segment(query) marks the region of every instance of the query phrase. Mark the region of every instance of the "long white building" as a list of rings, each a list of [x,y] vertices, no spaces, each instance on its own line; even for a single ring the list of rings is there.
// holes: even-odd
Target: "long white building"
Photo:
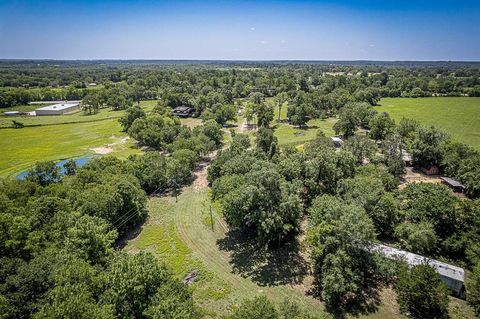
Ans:
[[[80,104],[77,102],[73,103],[60,103],[38,108],[34,111],[37,116],[48,115],[60,115],[77,110],[80,108]]]
[[[451,291],[455,293],[455,295],[463,299],[465,295],[465,289],[464,285],[465,279],[465,273],[464,269],[456,266],[409,252],[380,244],[373,244],[371,248],[371,252],[377,252],[390,259],[402,260],[407,263],[409,267],[411,267],[422,264],[427,264],[434,268],[439,275],[441,279]]]

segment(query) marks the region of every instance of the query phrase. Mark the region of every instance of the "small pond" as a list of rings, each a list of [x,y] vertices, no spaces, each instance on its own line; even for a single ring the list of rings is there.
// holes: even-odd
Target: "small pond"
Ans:
[[[81,167],[87,163],[91,158],[92,160],[92,156],[85,156],[83,157],[82,157],[74,159],[75,163],[76,163],[77,167]],[[56,166],[60,168],[60,173],[63,174],[65,173],[64,164],[68,162],[71,159],[66,159],[64,160],[58,161],[56,164]],[[17,175],[16,178],[21,180],[26,178],[27,174],[28,174],[28,170],[26,170]]]

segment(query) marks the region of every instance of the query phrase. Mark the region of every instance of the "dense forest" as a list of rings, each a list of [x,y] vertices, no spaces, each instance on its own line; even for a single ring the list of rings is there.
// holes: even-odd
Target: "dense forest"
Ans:
[[[373,243],[386,243],[405,250],[467,268],[466,299],[480,315],[480,153],[470,146],[453,140],[449,135],[433,126],[425,126],[413,119],[403,119],[397,123],[386,113],[378,113],[374,107],[381,97],[480,96],[480,69],[477,64],[433,63],[353,63],[337,64],[278,62],[140,63],[98,61],[94,62],[0,61],[0,107],[9,107],[35,101],[82,99],[82,109],[89,114],[105,107],[127,110],[119,120],[123,129],[145,152],[123,160],[110,156],[93,159],[80,169],[73,160],[66,163],[62,174],[54,162],[40,162],[30,169],[25,180],[0,179],[0,318],[198,318],[204,315],[193,299],[191,290],[176,279],[163,263],[150,253],[126,254],[120,249],[124,236],[144,222],[148,214],[146,205],[148,196],[170,193],[176,197],[181,187],[190,183],[196,166],[212,154],[214,158],[208,169],[210,197],[230,228],[254,239],[261,249],[274,250],[294,241],[300,233],[305,232],[304,248],[312,259],[313,296],[323,301],[329,314],[311,314],[288,300],[279,306],[264,297],[251,297],[232,310],[231,318],[320,318],[363,313],[378,297],[378,291],[384,287],[394,287],[401,312],[415,318],[448,318],[448,292],[434,269],[427,265],[408,268],[404,263],[387,259],[369,249]],[[282,107],[287,107],[288,123],[301,128],[311,119],[335,117],[334,131],[343,141],[341,148],[321,131],[300,148],[293,145],[280,146],[271,126]],[[437,167],[440,172],[458,180],[465,186],[465,196],[460,198],[443,184],[415,183],[400,186],[405,172],[404,152],[411,154],[414,168]],[[182,105],[192,107],[203,123],[192,128],[182,124],[171,109]],[[240,108],[247,123],[253,122],[258,129],[251,135],[228,129],[228,122],[236,119]],[[159,100],[152,112],[145,112],[137,102],[143,100]]]

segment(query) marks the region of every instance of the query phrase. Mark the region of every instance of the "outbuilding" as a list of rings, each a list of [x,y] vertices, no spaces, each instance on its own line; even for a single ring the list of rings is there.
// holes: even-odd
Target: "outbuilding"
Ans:
[[[56,104],[43,107],[39,108],[35,110],[35,114],[38,116],[49,115],[60,115],[74,111],[79,109],[81,104],[77,103],[58,103],[60,104]]]
[[[459,193],[464,191],[464,185],[457,181],[451,178],[442,176],[440,178],[444,184],[448,186],[453,189],[454,192],[458,192]]]
[[[411,155],[407,152],[408,151],[402,150],[402,159],[405,165],[405,166],[410,167],[412,164],[412,159]]]
[[[333,137],[332,135],[331,140],[335,147],[340,148],[343,142],[343,141],[340,137],[334,136]]]
[[[424,174],[429,175],[438,175],[440,171],[437,165],[430,164],[421,168],[421,170]]]
[[[464,269],[456,266],[409,252],[380,244],[374,244],[369,251],[378,253],[389,259],[397,260],[401,260],[407,263],[408,266],[411,267],[422,264],[427,264],[430,266],[439,274],[440,278],[451,292],[458,297],[463,298],[465,297],[465,288],[464,284],[465,280],[465,273]]]
[[[3,115],[8,116],[17,116],[21,115],[21,112],[17,111],[8,111],[3,113],[5,114]]]

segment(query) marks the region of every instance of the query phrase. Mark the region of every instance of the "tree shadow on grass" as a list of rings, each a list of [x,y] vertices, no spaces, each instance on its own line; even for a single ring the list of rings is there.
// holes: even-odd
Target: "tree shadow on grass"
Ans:
[[[366,316],[376,312],[381,303],[380,291],[383,286],[380,279],[376,278],[371,278],[364,282],[362,288],[358,294],[347,296],[341,301],[339,303],[331,304],[326,303],[325,305],[327,312],[331,314],[335,318],[342,319],[348,317],[353,317]],[[316,287],[320,287],[321,276],[315,276],[312,289],[307,294],[315,298],[322,300],[321,295],[321,291]]]
[[[134,239],[140,234],[147,219],[146,217],[145,219],[139,222],[128,230],[122,235],[118,237],[115,244],[116,248],[121,249],[125,248],[129,241]]]
[[[289,284],[302,284],[304,277],[309,273],[308,265],[300,253],[300,246],[298,242],[294,240],[284,243],[279,247],[267,248],[258,244],[256,239],[239,231],[229,231],[224,238],[217,240],[217,244],[220,250],[227,251],[231,254],[230,264],[231,262],[234,272],[246,278],[249,278],[261,286],[273,286]]]
[[[340,306],[326,306],[326,310],[335,318],[342,319],[347,317],[353,317],[366,316],[373,313],[377,311],[381,301],[378,288],[372,287],[368,287],[363,290],[361,294],[357,295],[354,299],[348,301],[344,304]]]

